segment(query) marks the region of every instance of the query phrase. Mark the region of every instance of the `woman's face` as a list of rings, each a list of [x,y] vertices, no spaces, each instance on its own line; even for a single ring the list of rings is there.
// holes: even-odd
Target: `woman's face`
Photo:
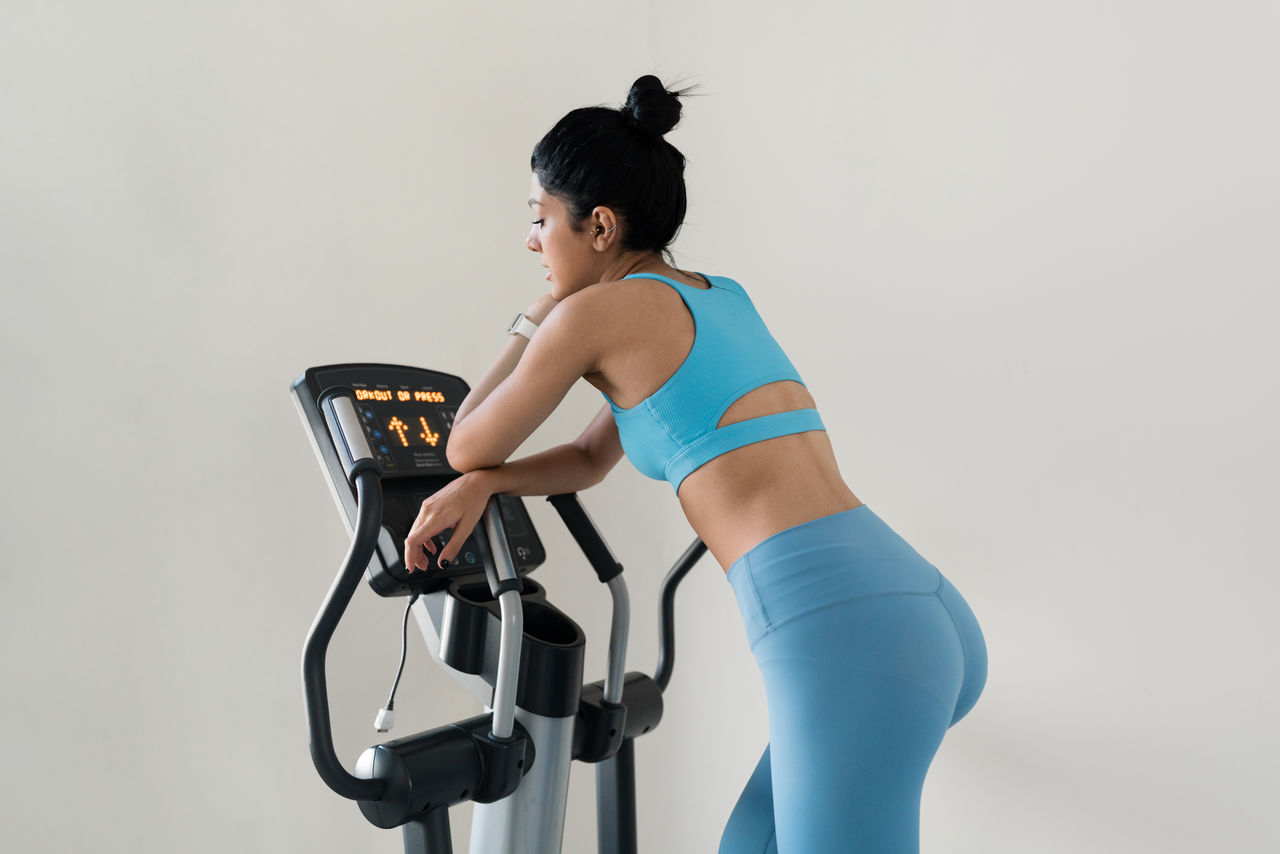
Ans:
[[[560,300],[598,281],[603,265],[603,258],[592,248],[593,236],[589,230],[575,230],[571,214],[563,201],[544,190],[534,174],[531,185],[530,205],[534,219],[526,244],[531,250],[542,254],[543,266],[548,268],[546,279],[550,282],[552,297]]]

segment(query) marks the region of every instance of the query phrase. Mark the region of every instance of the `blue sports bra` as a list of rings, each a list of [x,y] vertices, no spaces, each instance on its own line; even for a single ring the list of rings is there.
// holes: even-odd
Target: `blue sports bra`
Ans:
[[[803,383],[795,368],[770,333],[741,285],[728,277],[704,276],[713,286],[709,289],[694,287],[657,274],[640,273],[624,277],[657,279],[674,287],[688,308],[695,323],[695,341],[684,361],[658,390],[633,407],[623,409],[604,394],[611,408],[624,451],[635,467],[649,478],[669,481],[677,492],[684,478],[712,459],[737,448],[779,436],[825,429],[816,409],[793,410],[745,420],[716,428],[723,414],[742,395],[768,383],[785,380]]]

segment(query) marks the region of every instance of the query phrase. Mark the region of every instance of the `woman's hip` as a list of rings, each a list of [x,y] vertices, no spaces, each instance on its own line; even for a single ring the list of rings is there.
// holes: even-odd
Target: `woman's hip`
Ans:
[[[811,520],[780,532],[762,541],[732,564],[725,575],[733,588],[753,645],[759,637],[786,622],[817,609],[867,597],[894,594],[936,594],[942,586],[943,574],[880,519],[865,503],[859,507]]]
[[[808,669],[815,678],[823,671],[875,670],[926,685],[953,697],[957,721],[974,704],[986,678],[986,645],[976,618],[966,601],[943,574],[865,505],[806,522],[770,537],[743,555],[728,571],[753,652],[766,675],[779,666],[795,672]],[[960,688],[958,699],[949,684]]]

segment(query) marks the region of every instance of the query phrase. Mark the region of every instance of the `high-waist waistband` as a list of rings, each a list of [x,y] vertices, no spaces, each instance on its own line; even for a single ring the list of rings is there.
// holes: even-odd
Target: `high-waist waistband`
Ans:
[[[885,523],[866,504],[805,522],[770,536],[732,563],[726,575],[734,590],[752,644],[773,627],[819,608],[870,596],[894,594],[934,594],[942,584],[942,573]]]

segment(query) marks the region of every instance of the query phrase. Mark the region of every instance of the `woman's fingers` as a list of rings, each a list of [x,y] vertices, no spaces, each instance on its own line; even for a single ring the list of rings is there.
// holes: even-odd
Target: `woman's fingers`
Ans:
[[[453,526],[453,531],[446,544],[440,551],[438,558],[442,565],[453,563],[478,520],[478,517],[469,519],[465,516]]]
[[[450,565],[454,562],[479,518],[470,519],[465,517],[452,524],[442,524],[437,520],[432,520],[415,527],[406,540],[406,556],[419,554],[417,549],[421,548],[436,556],[439,564],[443,567]],[[437,554],[435,537],[452,528],[448,538],[440,537],[442,544]]]
[[[435,556],[441,567],[454,563],[475,526],[482,517],[489,498],[489,493],[470,488],[471,481],[464,475],[424,501],[405,541],[405,563],[410,572],[429,567],[430,559],[422,561],[422,552]],[[448,538],[434,539],[446,531],[450,532]]]
[[[432,514],[421,514],[405,541],[405,558],[407,567],[411,572],[416,568],[425,568],[424,552],[428,555],[434,555],[436,550],[431,538],[447,529],[451,526]]]

